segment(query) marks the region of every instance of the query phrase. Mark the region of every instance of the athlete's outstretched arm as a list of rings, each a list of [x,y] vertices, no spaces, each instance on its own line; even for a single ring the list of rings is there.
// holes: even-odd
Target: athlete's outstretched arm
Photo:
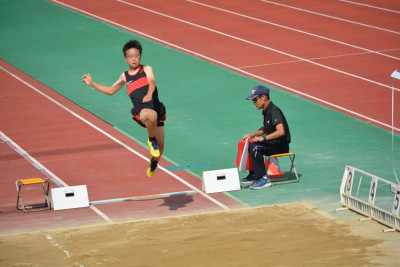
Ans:
[[[94,82],[90,74],[84,74],[82,77],[82,82],[83,82],[99,91],[108,95],[112,95],[114,94],[122,88],[125,83],[125,78],[124,73],[122,73],[119,78],[111,87],[102,85]]]

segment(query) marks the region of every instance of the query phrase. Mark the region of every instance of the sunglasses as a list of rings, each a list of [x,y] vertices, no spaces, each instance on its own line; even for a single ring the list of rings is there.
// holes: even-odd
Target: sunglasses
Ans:
[[[252,99],[253,103],[255,103],[262,97],[258,96]]]

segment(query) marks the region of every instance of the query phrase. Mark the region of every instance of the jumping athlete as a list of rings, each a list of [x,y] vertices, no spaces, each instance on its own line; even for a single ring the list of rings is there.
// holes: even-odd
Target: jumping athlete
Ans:
[[[98,84],[94,82],[89,74],[84,74],[82,78],[83,82],[99,91],[108,95],[113,95],[122,88],[125,83],[127,86],[127,93],[131,99],[133,106],[131,113],[134,119],[138,124],[147,129],[148,133],[148,144],[151,156],[150,161],[150,165],[147,171],[147,176],[152,177],[157,167],[158,162],[163,153],[164,145],[164,122],[166,119],[166,110],[164,105],[159,100],[154,74],[151,66],[145,66],[141,65],[142,47],[139,41],[135,40],[130,40],[123,46],[123,53],[126,61],[130,68],[129,70],[122,73],[117,81],[110,87]]]

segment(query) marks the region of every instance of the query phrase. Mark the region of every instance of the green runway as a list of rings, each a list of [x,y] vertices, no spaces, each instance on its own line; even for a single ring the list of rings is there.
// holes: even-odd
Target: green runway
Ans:
[[[145,144],[147,132],[132,121],[130,113],[131,105],[124,88],[111,98],[91,89],[81,82],[81,75],[89,72],[97,83],[111,85],[127,67],[121,51],[123,44],[130,39],[139,39],[144,47],[142,63],[153,67],[161,99],[167,108],[165,157],[176,165],[193,165],[206,162],[211,163],[211,167],[188,169],[200,179],[202,170],[233,168],[237,150],[237,143],[245,133],[250,133],[262,126],[262,115],[246,97],[254,86],[260,82],[104,23],[45,1],[1,0],[0,29],[2,41],[0,47],[1,58],[107,122],[140,143]],[[271,100],[282,109],[289,123],[292,136],[291,152],[296,153],[296,166],[300,176],[300,183],[276,186],[267,189],[252,191],[248,188],[227,193],[248,206],[268,205],[303,201],[310,201],[328,211],[339,205],[339,188],[346,163],[391,181],[395,182],[392,166],[391,136],[390,132],[278,89],[271,87]],[[400,151],[400,135],[395,135],[395,158],[399,167]]]

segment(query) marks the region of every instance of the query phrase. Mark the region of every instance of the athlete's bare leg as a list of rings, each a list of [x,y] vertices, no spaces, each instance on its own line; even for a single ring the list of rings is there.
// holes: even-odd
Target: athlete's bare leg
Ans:
[[[160,157],[154,158],[157,162],[160,159],[163,153],[164,147],[164,126],[159,126],[161,127],[156,127],[155,132],[155,136],[157,140],[158,145],[160,152]]]
[[[157,127],[157,112],[151,109],[149,109],[145,108],[140,111],[140,118],[141,122],[145,125],[148,132],[149,137],[155,137],[155,130]]]

